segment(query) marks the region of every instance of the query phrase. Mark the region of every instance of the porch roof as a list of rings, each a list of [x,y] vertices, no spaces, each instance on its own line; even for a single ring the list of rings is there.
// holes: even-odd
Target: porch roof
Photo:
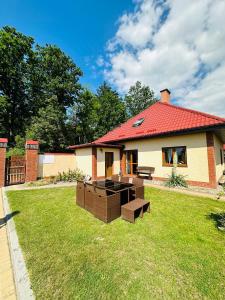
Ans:
[[[102,143],[93,142],[84,144],[77,145],[73,145],[68,147],[68,149],[78,149],[92,147],[110,148],[116,148],[120,149],[123,148],[123,145],[117,144],[110,144]]]

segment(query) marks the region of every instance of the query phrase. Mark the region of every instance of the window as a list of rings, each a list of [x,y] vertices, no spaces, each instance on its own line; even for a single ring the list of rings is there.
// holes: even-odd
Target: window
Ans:
[[[187,162],[186,147],[184,146],[181,146],[177,147],[170,147],[162,148],[162,165],[165,166],[174,166],[174,164],[177,160],[177,166],[180,167],[187,167]]]
[[[126,157],[126,173],[132,175],[136,174],[138,163],[138,151],[136,150],[128,150],[130,151],[125,151]]]
[[[132,126],[134,127],[138,127],[139,126],[144,122],[144,118],[142,118],[138,119],[138,120],[134,122]]]

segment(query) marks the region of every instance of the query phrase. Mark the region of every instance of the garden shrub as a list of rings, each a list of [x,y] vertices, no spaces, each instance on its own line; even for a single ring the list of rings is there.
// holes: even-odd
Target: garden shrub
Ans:
[[[188,187],[188,185],[185,179],[185,176],[180,174],[177,174],[175,170],[173,169],[171,174],[165,184],[166,186],[171,187]]]
[[[84,179],[84,175],[81,170],[77,169],[73,170],[70,170],[66,172],[59,172],[57,177],[57,181],[70,182],[76,181],[78,180],[82,180]]]

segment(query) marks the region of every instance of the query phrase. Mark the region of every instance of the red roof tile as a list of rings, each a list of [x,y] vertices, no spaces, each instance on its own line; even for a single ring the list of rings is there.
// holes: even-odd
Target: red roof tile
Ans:
[[[100,143],[114,142],[115,141],[145,137],[165,134],[179,131],[208,127],[210,126],[223,125],[225,126],[225,119],[215,116],[200,112],[161,102],[157,102],[126,122],[122,124],[102,137],[96,140],[95,142]],[[144,122],[140,126],[136,127],[132,126],[134,122],[144,117]]]

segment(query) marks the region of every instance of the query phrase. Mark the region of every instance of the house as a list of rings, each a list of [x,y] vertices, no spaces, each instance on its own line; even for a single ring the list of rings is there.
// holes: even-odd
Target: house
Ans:
[[[148,166],[156,168],[152,179],[159,180],[166,180],[171,173],[175,152],[177,155],[177,172],[186,176],[187,184],[203,187],[216,188],[219,180],[223,173],[224,169],[225,120],[223,118],[177,106],[170,103],[170,92],[167,88],[161,91],[161,100],[98,139],[91,143],[80,145],[70,146],[69,148],[75,150],[77,168],[81,169],[85,174],[89,174],[95,179],[99,179],[111,176],[120,172],[124,175],[135,176],[137,166]]]

